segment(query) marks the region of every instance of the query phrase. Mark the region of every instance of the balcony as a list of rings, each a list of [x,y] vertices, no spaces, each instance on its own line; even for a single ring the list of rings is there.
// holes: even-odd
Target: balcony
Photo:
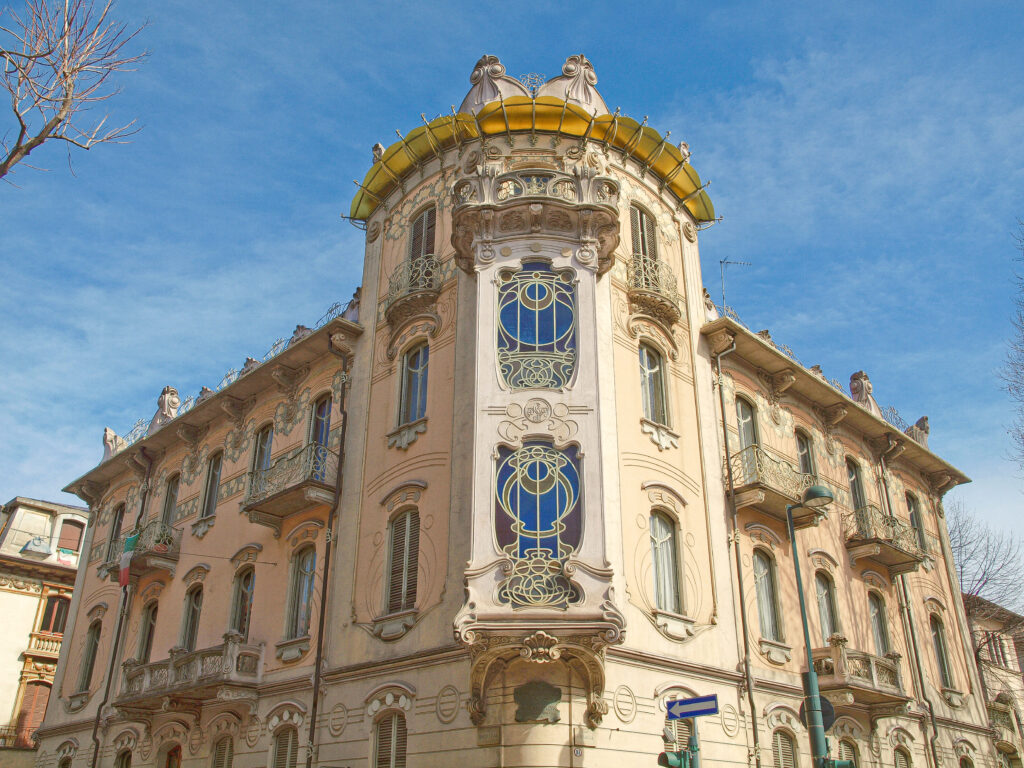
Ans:
[[[315,443],[311,443],[302,448],[279,458],[266,469],[250,473],[249,489],[241,507],[252,522],[269,526],[279,533],[282,521],[290,515],[317,505],[330,504],[333,500],[333,494],[338,472],[339,456],[325,446]]]
[[[897,518],[886,515],[875,505],[868,504],[850,512],[844,513],[842,521],[844,538],[852,561],[864,558],[871,559],[888,568],[891,576],[916,570],[925,557],[918,545],[917,533],[910,525]]]
[[[814,649],[812,655],[815,670],[819,678],[819,687],[823,693],[834,692],[846,696],[848,702],[870,706],[883,705],[903,706],[911,698],[905,694],[901,680],[898,654],[881,657],[857,650],[847,650],[845,637],[833,636],[830,647]]]
[[[228,634],[225,642],[219,645],[191,652],[176,652],[173,648],[171,658],[145,664],[129,661],[123,665],[123,681],[120,694],[114,701],[115,708],[128,715],[143,715],[166,709],[198,711],[208,700],[237,700],[248,702],[255,700],[257,685],[261,682],[263,647],[242,644],[238,634]]]
[[[0,749],[16,749],[33,750],[37,748],[38,744],[32,734],[34,727],[31,731],[24,726],[14,725],[9,725],[0,727]]]
[[[733,496],[737,509],[754,508],[785,524],[787,506],[799,502],[807,488],[817,483],[817,477],[813,474],[803,473],[790,462],[772,455],[758,445],[751,445],[732,455],[731,465],[734,488]],[[793,510],[794,527],[799,529],[816,523],[820,513],[810,509],[801,508]],[[726,467],[726,477],[728,480],[728,467]]]
[[[129,567],[129,575],[135,579],[161,569],[172,576],[179,559],[181,532],[160,521],[153,521],[143,527],[133,551]],[[118,540],[111,553],[111,560],[105,564],[106,572],[112,581],[118,581],[119,559],[124,549],[125,540],[132,534],[126,534]]]
[[[1014,717],[1012,709],[1007,705],[995,702],[990,702],[987,706],[987,711],[989,720],[997,735],[997,740],[1015,745],[1017,741],[1016,726],[1015,728]]]
[[[439,294],[441,282],[440,278],[441,272],[439,262],[432,254],[403,262],[392,274],[389,279],[389,288],[384,309],[385,317],[393,330],[410,318],[428,311],[435,304]]]
[[[56,659],[59,655],[62,642],[62,635],[48,633],[34,632],[30,634],[29,645],[26,654],[35,657],[49,657]]]
[[[650,316],[669,328],[681,318],[681,298],[677,288],[677,277],[671,268],[666,264],[648,256],[634,255],[631,260],[627,272],[627,293],[631,309]]]

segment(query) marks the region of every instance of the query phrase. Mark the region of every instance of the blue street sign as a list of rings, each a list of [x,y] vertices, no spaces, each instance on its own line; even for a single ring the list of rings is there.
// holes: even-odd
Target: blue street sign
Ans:
[[[667,704],[668,720],[688,718],[719,713],[719,708],[717,695],[712,695],[683,700],[674,700]]]

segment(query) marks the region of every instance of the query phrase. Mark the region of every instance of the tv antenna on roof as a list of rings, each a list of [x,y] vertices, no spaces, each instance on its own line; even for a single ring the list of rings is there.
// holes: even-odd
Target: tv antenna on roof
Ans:
[[[722,299],[722,311],[725,312],[726,305],[725,282],[725,269],[727,265],[742,266],[752,266],[751,263],[743,261],[732,261],[727,258],[720,260],[721,279]]]

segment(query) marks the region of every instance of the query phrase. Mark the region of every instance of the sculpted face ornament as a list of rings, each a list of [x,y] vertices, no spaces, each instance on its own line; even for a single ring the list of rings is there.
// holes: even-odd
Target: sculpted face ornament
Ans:
[[[181,402],[178,392],[173,386],[166,386],[158,399],[158,409],[150,423],[149,427],[147,431],[147,436],[156,431],[170,421],[176,418]]]

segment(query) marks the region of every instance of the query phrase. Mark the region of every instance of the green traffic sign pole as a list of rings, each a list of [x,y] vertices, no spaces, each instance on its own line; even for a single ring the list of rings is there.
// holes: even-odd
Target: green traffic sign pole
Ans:
[[[689,768],[700,768],[701,764],[698,731],[698,718],[692,718],[692,727],[688,742],[687,749],[690,759],[689,764]]]

